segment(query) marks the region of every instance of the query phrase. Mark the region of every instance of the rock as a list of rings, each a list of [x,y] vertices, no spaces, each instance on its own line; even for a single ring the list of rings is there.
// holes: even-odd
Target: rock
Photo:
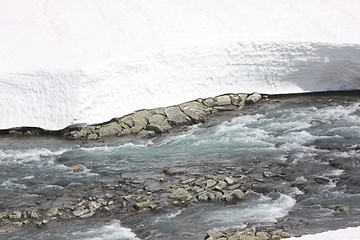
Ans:
[[[181,184],[188,184],[195,181],[197,179],[193,178],[189,178],[191,179],[186,179],[182,180]]]
[[[261,100],[261,98],[262,98],[260,94],[256,93],[253,93],[253,94],[247,97],[246,102],[248,104],[252,104],[257,102]]]
[[[92,202],[89,202],[89,208],[91,212],[95,211],[101,207],[101,204],[94,201],[90,201]]]
[[[151,204],[151,202],[149,201],[142,201],[144,202],[139,202],[134,204],[134,208],[137,209],[141,209],[148,208]]]
[[[330,179],[329,179],[325,177],[319,177],[321,176],[317,177],[314,178],[315,182],[319,183],[320,184],[329,184],[330,183]]]
[[[231,177],[225,177],[225,181],[227,184],[232,185],[234,182],[233,178]]]
[[[212,179],[208,179],[206,182],[206,187],[209,188],[210,188],[216,185],[218,183],[216,181]]]
[[[77,172],[83,168],[83,165],[82,164],[78,164],[74,166],[71,170],[71,172]]]
[[[333,205],[328,205],[327,207],[336,211],[343,212],[349,212],[349,207],[341,204],[331,204]]]
[[[23,222],[14,222],[11,224],[15,227],[19,227],[23,226]]]
[[[145,138],[145,137],[148,138],[153,137],[157,134],[153,131],[145,130],[144,129],[139,132],[138,133],[139,136]]]
[[[73,213],[72,211],[73,215],[79,217],[86,214],[90,212],[90,210],[86,208],[85,209],[73,211]]]
[[[91,212],[86,214],[80,215],[80,218],[88,218],[92,217],[95,213],[96,212]]]
[[[9,220],[10,219],[19,219],[23,216],[22,215],[20,211],[15,211],[11,213],[8,215]]]
[[[244,199],[245,197],[244,193],[241,190],[237,189],[233,191],[228,195],[227,196],[226,200],[229,201],[238,201]],[[228,197],[229,196],[231,197]]]
[[[223,232],[217,231],[210,231],[212,232],[208,232],[205,238],[205,240],[214,239],[216,240],[220,238],[227,238],[227,234]]]
[[[155,133],[159,134],[167,132],[172,129],[172,128],[167,119],[164,115],[160,114],[155,114],[151,116],[148,121],[149,123],[146,128],[148,130],[154,131]]]
[[[201,201],[208,201],[209,199],[207,195],[207,192],[205,192],[201,193],[198,197],[198,200]]]
[[[170,194],[170,198],[182,201],[187,201],[191,199],[192,197],[192,195],[186,190],[182,188],[179,188],[175,190]]]
[[[194,101],[190,102],[179,105],[180,109],[188,116],[190,117],[193,123],[195,123],[204,122],[206,115],[207,117],[210,113],[210,110],[204,105],[198,102]]]
[[[224,181],[220,181],[215,187],[214,189],[221,191],[227,187],[227,183]]]
[[[294,235],[290,233],[283,231],[285,232],[281,232],[280,235],[281,238],[289,238],[294,236]]]
[[[263,174],[264,177],[267,178],[275,177],[278,176],[274,173],[269,171],[264,171]]]
[[[119,123],[115,122],[110,122],[112,123],[109,123],[100,127],[99,132],[99,137],[101,138],[110,136],[114,136],[121,132],[122,130],[122,128]]]
[[[84,128],[83,128],[79,131],[74,134],[73,133],[73,138],[76,139],[80,139],[85,137],[93,131],[90,128],[86,127]]]
[[[30,215],[30,218],[35,219],[39,219],[39,216],[37,212],[33,211],[31,211],[29,215]]]
[[[92,133],[88,135],[87,139],[90,140],[94,140],[98,139],[99,136],[95,133]]]
[[[47,215],[51,217],[51,216],[55,216],[58,215],[59,211],[58,212],[58,208],[52,208],[47,211]]]
[[[214,99],[212,98],[208,98],[203,100],[203,104],[209,107],[211,107],[215,105],[216,105],[216,103]]]
[[[215,102],[216,102],[216,106],[220,106],[231,105],[232,103],[231,99],[229,95],[220,95],[222,96],[218,96],[214,98]]]
[[[183,113],[179,107],[180,106],[175,106],[167,108],[164,111],[167,117],[169,123],[173,126],[189,125],[191,122],[191,118],[184,113]]]
[[[8,213],[6,212],[1,212],[0,215],[0,220],[7,219],[8,217]]]
[[[268,240],[269,238],[269,234],[266,232],[257,232],[255,236],[257,237],[257,240]]]

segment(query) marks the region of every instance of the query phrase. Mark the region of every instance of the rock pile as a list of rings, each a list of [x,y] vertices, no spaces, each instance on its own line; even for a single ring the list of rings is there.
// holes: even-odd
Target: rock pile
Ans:
[[[247,94],[227,94],[218,96],[213,98],[199,99],[178,105],[147,110],[141,110],[129,115],[119,118],[112,119],[110,122],[96,125],[91,125],[65,133],[64,136],[69,139],[79,139],[94,140],[106,137],[121,136],[132,134],[136,134],[141,137],[152,137],[158,134],[167,133],[175,127],[191,125],[196,123],[205,122],[206,118],[214,114],[224,111],[230,111],[242,109],[245,104],[252,104],[261,100],[261,94],[255,93],[248,96]]]

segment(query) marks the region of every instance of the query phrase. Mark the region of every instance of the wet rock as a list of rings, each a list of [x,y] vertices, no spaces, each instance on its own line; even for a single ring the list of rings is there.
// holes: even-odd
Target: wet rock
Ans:
[[[74,166],[71,170],[71,172],[76,172],[80,171],[83,167],[83,165],[82,164],[78,164]]]
[[[327,207],[336,211],[343,212],[349,212],[349,207],[341,204],[331,204],[333,205],[328,205]]]
[[[233,191],[229,194],[225,196],[226,201],[230,202],[231,201],[238,201],[244,199],[245,197],[244,193],[242,191],[238,189],[237,189]]]
[[[330,183],[330,179],[329,179],[325,177],[316,177],[314,178],[315,182],[316,182],[320,184],[329,184]]]
[[[192,195],[186,190],[182,188],[179,188],[175,190],[170,194],[170,198],[182,201],[187,201],[191,199],[192,197]]]
[[[256,93],[255,93],[251,94],[251,95],[247,97],[246,102],[248,104],[252,104],[257,102],[261,100],[261,98],[262,98],[260,94]]]
[[[148,138],[153,137],[157,134],[153,131],[145,130],[144,129],[139,132],[138,133],[139,136],[141,137]]]

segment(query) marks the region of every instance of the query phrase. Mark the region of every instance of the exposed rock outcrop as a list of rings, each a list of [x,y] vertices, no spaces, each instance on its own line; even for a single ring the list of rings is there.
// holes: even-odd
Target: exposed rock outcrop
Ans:
[[[173,128],[205,122],[208,117],[217,113],[224,111],[230,111],[242,109],[245,104],[252,104],[261,100],[261,94],[255,93],[249,96],[246,94],[224,94],[213,98],[199,99],[173,106],[153,109],[136,111],[136,112],[120,118],[115,118],[108,122],[101,124],[86,126],[82,128],[70,131],[64,134],[65,138],[72,139],[95,140],[100,138],[129,135],[130,134],[136,134],[140,137],[152,137],[158,134],[169,133]]]

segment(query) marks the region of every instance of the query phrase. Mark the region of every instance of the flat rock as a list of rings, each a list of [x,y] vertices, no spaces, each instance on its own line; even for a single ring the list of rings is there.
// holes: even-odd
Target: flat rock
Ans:
[[[190,117],[194,124],[195,123],[203,122],[205,117],[211,114],[209,108],[202,104],[196,101],[191,101],[193,102],[190,102],[179,105],[180,109],[188,116]]]
[[[179,106],[174,106],[172,107],[166,108],[165,111],[164,111],[167,117],[169,123],[174,126],[189,125],[191,122],[191,120],[189,116],[182,112]]]
[[[191,199],[192,197],[192,196],[188,191],[183,188],[179,188],[175,190],[170,194],[170,198],[182,201],[187,201]]]
[[[259,93],[255,93],[251,94],[251,95],[247,97],[246,102],[248,104],[252,104],[257,102],[261,100],[262,97],[261,96]]]

